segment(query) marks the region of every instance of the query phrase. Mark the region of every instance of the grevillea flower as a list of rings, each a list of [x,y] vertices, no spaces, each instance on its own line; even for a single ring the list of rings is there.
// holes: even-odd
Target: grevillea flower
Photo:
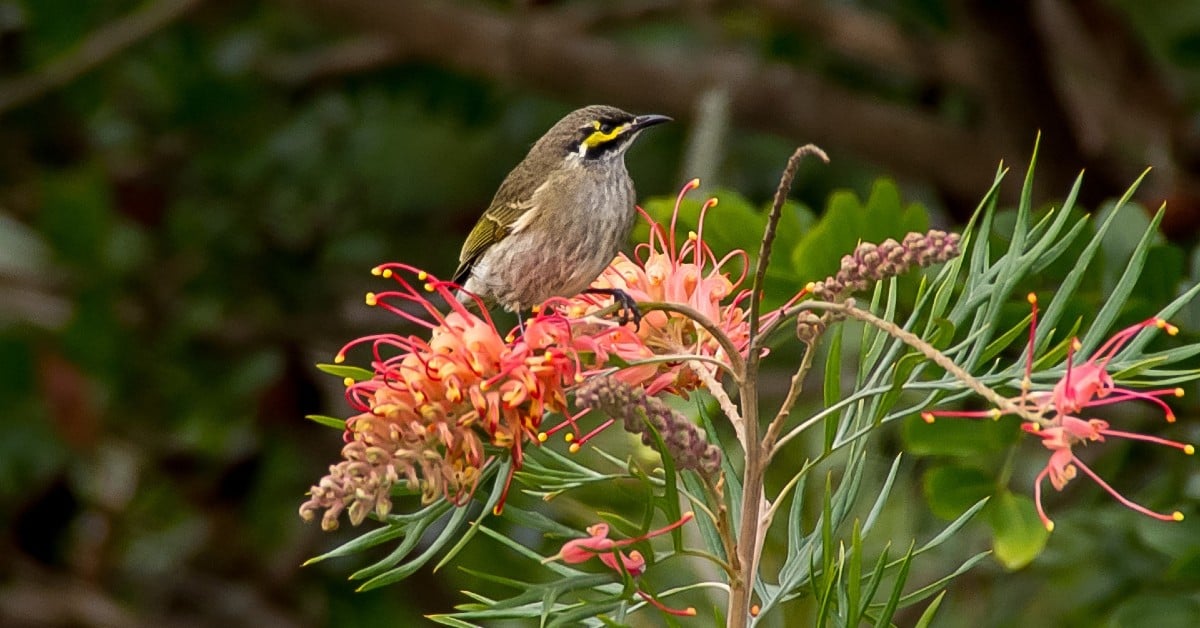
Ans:
[[[693,178],[678,193],[669,225],[664,226],[639,209],[650,227],[648,241],[638,244],[632,259],[621,252],[592,285],[595,289],[620,289],[638,302],[661,302],[688,306],[698,312],[729,338],[737,351],[744,354],[749,343],[749,316],[743,305],[751,295],[749,289],[739,289],[746,276],[748,253],[736,249],[719,258],[703,239],[705,215],[718,204],[715,198],[708,199],[700,208],[696,229],[681,242],[676,239],[676,227],[684,198],[701,183]],[[589,315],[610,307],[613,299],[582,295],[565,301],[562,309],[572,318],[577,335],[590,335],[598,351],[597,364],[604,364],[610,356],[617,356],[625,365],[613,374],[619,380],[653,395],[665,391],[683,396],[704,384],[696,370],[702,369],[716,380],[722,373],[716,366],[697,360],[661,361],[660,356],[696,356],[727,362],[731,359],[712,333],[685,315],[657,310],[647,312],[637,328]],[[581,437],[571,431],[567,436],[574,450],[612,423],[611,418]],[[806,294],[803,290],[785,305],[762,316],[762,325],[770,324],[787,307]],[[740,260],[737,277],[732,279],[727,267]],[[547,431],[544,437],[574,422],[569,420]]]
[[[591,339],[574,335],[569,321],[549,308],[525,322],[524,334],[507,342],[482,307],[478,316],[455,300],[452,286],[404,264],[386,264],[373,269],[374,274],[395,280],[398,290],[368,294],[366,302],[428,329],[429,340],[413,335],[383,334],[360,338],[343,347],[335,361],[343,362],[347,350],[358,345],[371,346],[373,378],[363,381],[346,380],[346,398],[359,413],[346,421],[344,461],[331,467],[331,473],[311,489],[312,498],[301,507],[301,516],[310,520],[318,509],[326,509],[322,527],[336,528],[338,513],[347,509],[353,524],[360,523],[371,510],[383,517],[390,509],[390,488],[401,480],[420,492],[425,503],[442,496],[459,505],[472,495],[486,460],[485,446],[510,450],[516,469],[521,466],[523,445],[537,437],[545,413],[567,411],[566,388],[583,380],[579,353],[601,354]],[[427,292],[439,294],[451,309],[444,316],[426,296]],[[420,290],[406,276],[415,276]]]
[[[1174,336],[1179,329],[1160,318],[1152,318],[1118,331],[1081,364],[1075,364],[1075,353],[1079,348],[1079,340],[1074,338],[1069,346],[1064,376],[1049,390],[1032,390],[1031,380],[1037,317],[1037,298],[1032,292],[1028,297],[1033,311],[1025,371],[1019,396],[1009,400],[1005,407],[984,411],[926,411],[921,416],[930,423],[938,416],[980,418],[998,418],[1004,414],[1015,413],[1027,420],[1021,427],[1025,432],[1038,436],[1045,447],[1051,451],[1050,459],[1035,479],[1035,503],[1040,519],[1048,530],[1053,530],[1054,524],[1045,513],[1041,497],[1042,482],[1048,478],[1055,489],[1061,491],[1080,469],[1122,504],[1142,514],[1165,521],[1182,521],[1182,512],[1158,513],[1127,499],[1102,479],[1076,456],[1073,447],[1104,441],[1109,437],[1149,442],[1178,449],[1189,455],[1195,451],[1192,445],[1148,435],[1110,429],[1109,422],[1095,418],[1083,418],[1077,415],[1089,408],[1132,400],[1148,401],[1162,407],[1167,423],[1177,419],[1162,397],[1184,395],[1181,387],[1152,390],[1135,390],[1117,386],[1108,370],[1110,362],[1131,339],[1147,328],[1161,329]]]
[[[718,258],[703,239],[705,215],[718,204],[715,198],[708,199],[700,209],[697,228],[681,243],[676,240],[676,225],[684,196],[699,186],[699,179],[693,179],[684,186],[677,197],[669,227],[664,227],[642,212],[650,227],[648,241],[638,244],[633,259],[621,253],[593,284],[595,288],[620,289],[639,302],[664,302],[689,306],[711,321],[732,340],[735,347],[744,351],[749,341],[749,324],[743,304],[750,295],[749,290],[738,290],[746,274],[748,254],[740,248]],[[727,361],[724,350],[709,332],[684,315],[660,311],[647,312],[637,330],[608,321],[589,320],[607,327],[607,332],[593,334],[599,346],[627,362],[634,363],[661,355],[699,355]],[[665,390],[683,394],[702,385],[695,373],[682,362],[650,364],[622,369],[616,376],[629,384],[644,387],[649,395]],[[575,319],[608,307],[612,300],[583,296],[569,301],[567,311]],[[735,259],[741,262],[737,277],[733,279],[727,269]]]
[[[664,527],[635,538],[616,541],[608,538],[609,526],[603,522],[587,527],[588,536],[566,542],[558,554],[544,559],[543,563],[559,560],[569,564],[582,563],[597,557],[606,566],[619,573],[627,573],[636,580],[645,572],[646,564],[645,559],[639,551],[623,552],[622,548],[666,533],[679,527],[694,518],[694,513],[688,511],[679,520]],[[649,603],[667,613],[683,616],[693,616],[697,613],[694,608],[674,609],[667,607],[644,591],[638,588],[637,593]]]

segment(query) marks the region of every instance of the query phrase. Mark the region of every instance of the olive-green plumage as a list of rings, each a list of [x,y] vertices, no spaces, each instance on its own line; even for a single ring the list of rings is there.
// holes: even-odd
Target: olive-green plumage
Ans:
[[[453,280],[463,288],[457,298],[467,302],[471,294],[518,312],[556,296],[572,297],[586,289],[612,260],[622,243],[627,240],[635,217],[635,191],[624,164],[624,153],[644,128],[670,120],[660,115],[635,116],[614,107],[594,105],[569,113],[541,137],[501,184],[490,205],[466,239]]]

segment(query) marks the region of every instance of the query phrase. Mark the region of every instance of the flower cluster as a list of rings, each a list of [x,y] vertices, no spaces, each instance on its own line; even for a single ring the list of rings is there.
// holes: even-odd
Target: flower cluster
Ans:
[[[867,242],[860,243],[851,254],[843,256],[840,268],[835,275],[809,285],[809,291],[817,298],[828,301],[836,301],[853,293],[865,290],[874,282],[903,274],[914,266],[924,267],[936,263],[942,263],[959,255],[960,236],[956,233],[948,233],[938,230],[931,230],[924,234],[915,232],[908,233],[901,244],[890,238],[878,245]]]
[[[1050,458],[1035,480],[1035,503],[1040,519],[1048,530],[1053,530],[1054,524],[1045,513],[1042,501],[1042,483],[1048,478],[1055,489],[1061,491],[1081,470],[1122,504],[1138,512],[1160,520],[1179,521],[1183,519],[1182,512],[1159,513],[1129,500],[1109,485],[1075,455],[1075,447],[1104,441],[1109,437],[1143,441],[1175,448],[1191,455],[1195,451],[1192,445],[1148,435],[1111,429],[1107,421],[1079,416],[1085,409],[1132,400],[1148,401],[1162,407],[1167,422],[1174,422],[1176,417],[1161,397],[1183,395],[1182,388],[1167,388],[1155,390],[1136,390],[1117,386],[1108,370],[1111,361],[1130,340],[1145,329],[1156,328],[1173,335],[1179,332],[1176,327],[1157,317],[1130,326],[1116,333],[1081,364],[1075,364],[1075,353],[1079,348],[1079,341],[1074,338],[1069,346],[1064,376],[1049,390],[1032,390],[1033,343],[1036,334],[1037,298],[1031,293],[1028,298],[1033,310],[1025,372],[1019,396],[1008,400],[1003,407],[985,411],[928,411],[921,415],[929,423],[939,416],[994,418],[1013,412],[1025,419],[1022,430],[1040,438],[1043,445],[1051,451]]]
[[[675,239],[676,224],[685,195],[699,186],[699,179],[692,179],[678,194],[669,227],[664,227],[642,212],[650,227],[648,241],[638,244],[633,259],[621,253],[593,284],[595,288],[622,290],[638,302],[675,304],[689,307],[711,322],[732,340],[737,349],[744,350],[749,340],[749,323],[742,303],[749,297],[749,290],[738,290],[745,277],[747,253],[738,249],[718,259],[703,238],[705,214],[718,203],[715,198],[708,199],[700,209],[697,229],[680,244]],[[713,335],[688,317],[673,312],[651,311],[646,314],[636,330],[607,321],[588,320],[605,328],[594,336],[600,346],[628,363],[644,362],[661,355],[697,355],[727,361],[728,357]],[[642,387],[650,394],[666,391],[683,394],[702,385],[694,371],[679,362],[637,364],[616,374],[623,382]],[[607,308],[612,301],[583,296],[569,301],[568,313],[576,319]],[[735,280],[724,269],[734,260],[741,260],[741,270]]]
[[[301,516],[310,520],[318,509],[327,510],[322,522],[324,528],[336,527],[338,514],[346,509],[355,525],[372,510],[383,517],[390,509],[390,488],[402,479],[428,502],[443,496],[458,504],[471,497],[485,462],[484,444],[510,450],[516,468],[521,465],[523,444],[537,437],[546,411],[567,411],[566,388],[583,380],[579,353],[599,351],[588,338],[574,335],[569,321],[548,309],[526,322],[522,336],[507,342],[485,312],[478,316],[453,299],[452,287],[412,267],[390,263],[373,269],[375,274],[396,280],[398,290],[367,295],[367,305],[380,307],[428,329],[429,339],[387,333],[358,339],[342,349],[335,360],[341,363],[348,348],[365,343],[372,348],[374,377],[364,381],[347,381],[346,398],[359,413],[346,421],[344,457],[311,491],[311,498],[301,508]],[[428,292],[439,294],[452,309],[444,316],[426,296]],[[415,275],[420,290],[405,276]]]
[[[653,427],[660,437],[678,469],[698,471],[711,476],[720,470],[721,452],[717,446],[709,443],[704,432],[686,417],[672,409],[660,399],[647,396],[644,390],[632,387],[612,377],[599,376],[591,378],[576,390],[576,404],[582,407],[600,409],[611,416],[623,419],[624,428],[631,433],[640,434],[643,444],[651,447],[654,443],[654,434],[649,428]]]

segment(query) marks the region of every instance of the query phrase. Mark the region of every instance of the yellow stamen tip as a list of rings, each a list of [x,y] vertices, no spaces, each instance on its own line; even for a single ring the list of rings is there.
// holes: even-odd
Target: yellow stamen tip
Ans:
[[[695,608],[693,607],[688,607],[688,608],[684,610],[684,614],[688,616],[696,616],[697,612]]]
[[[808,282],[804,287],[805,292],[806,291],[811,292],[815,289],[815,282]]]
[[[693,178],[687,183],[686,187],[690,189],[694,189],[698,188],[701,184],[700,178]]]
[[[1168,411],[1165,416],[1167,423],[1172,423],[1176,422],[1177,417],[1172,411]]]
[[[343,381],[344,386],[347,387],[354,385],[355,381],[354,379],[350,377],[346,377]]]
[[[1174,396],[1179,397],[1183,397],[1185,394],[1184,388],[1178,387],[1174,390]]]
[[[427,272],[423,271],[419,271],[417,277],[419,281],[425,281],[429,276]]]
[[[382,274],[383,270],[382,268],[377,266],[377,267],[372,268],[370,272],[374,276],[379,276]]]
[[[581,446],[577,443],[573,443],[568,447],[568,451],[573,454],[578,452],[580,450]]]
[[[1188,455],[1194,455],[1195,451],[1195,447],[1190,444],[1186,444],[1183,449],[1184,453]]]
[[[999,420],[1001,417],[1003,413],[998,409],[992,409],[991,414],[991,418],[994,420]]]
[[[750,616],[757,617],[761,610],[759,604],[753,604],[750,609]]]
[[[568,432],[564,437],[564,441],[568,442],[569,443],[573,441],[575,437],[574,433]]]
[[[391,278],[394,274],[392,270],[390,269],[384,269],[382,273],[382,277],[387,278]]]
[[[542,443],[546,442],[548,439],[548,434],[544,432],[539,432],[537,436],[538,441]]]
[[[492,508],[492,512],[494,516],[500,516],[503,511],[503,505],[498,504]]]
[[[336,364],[340,364],[344,362],[346,358],[344,354],[340,353],[334,357],[334,363]]]
[[[1048,532],[1053,532],[1055,526],[1054,522],[1050,521],[1046,521],[1045,523],[1045,527]]]
[[[426,292],[434,292],[435,288],[435,287],[432,283],[428,282],[426,283],[423,286]]]
[[[489,383],[486,381],[484,381],[480,383],[480,390],[483,391],[487,391],[490,387]]]
[[[576,373],[574,377],[575,384],[576,383],[581,383],[585,381],[585,379],[581,374],[577,373]]]
[[[927,423],[932,424],[935,420],[935,416],[931,413],[925,412],[921,414],[921,418]]]
[[[1177,522],[1180,522],[1184,520],[1184,514],[1179,511],[1175,511],[1172,515],[1172,519]]]
[[[365,296],[365,301],[366,305],[371,306],[377,306],[377,298],[375,293],[369,292]]]
[[[693,242],[697,240],[698,238],[698,234],[694,231],[689,231],[688,234],[688,240]]]
[[[1038,299],[1035,293],[1031,292],[1027,294],[1027,301],[1032,305],[1037,303]]]
[[[511,333],[505,336],[505,342],[507,343],[511,343],[515,341],[515,335]]]

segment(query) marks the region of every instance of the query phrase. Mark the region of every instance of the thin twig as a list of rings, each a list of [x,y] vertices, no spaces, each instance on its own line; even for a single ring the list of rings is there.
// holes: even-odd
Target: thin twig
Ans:
[[[767,220],[756,263],[749,308],[749,332],[750,354],[755,354],[755,348],[762,346],[758,341],[758,316],[761,305],[762,292],[771,252],[783,206],[786,201],[799,165],[803,158],[809,155],[815,155],[828,164],[829,159],[825,152],[814,144],[807,144],[796,149],[789,159],[780,179]]]
[[[763,498],[766,458],[763,445],[759,441],[759,406],[758,371],[762,353],[758,327],[763,285],[773,242],[782,209],[800,161],[805,155],[815,154],[828,161],[823,151],[811,144],[798,149],[789,160],[781,178],[763,236],[751,289],[749,312],[749,337],[743,377],[738,384],[745,435],[745,455],[743,472],[741,508],[738,535],[740,566],[738,576],[731,581],[731,592],[727,626],[731,628],[743,628],[748,624],[752,597],[762,542],[761,520],[768,506]]]
[[[683,362],[709,364],[721,369],[732,377],[737,376],[728,363],[724,362],[717,358],[694,354],[686,353],[680,353],[676,354],[654,354],[655,357],[628,361],[626,367],[633,367],[654,364],[685,363]]]
[[[722,410],[730,420],[735,432],[736,437],[744,452],[747,445],[745,440],[744,423],[738,409],[726,392],[724,388],[706,368],[699,364],[689,363],[690,368],[700,377],[709,392],[717,401]]]
[[[782,430],[791,411],[803,388],[803,382],[812,365],[816,341],[816,339],[805,343],[806,347],[804,356],[800,365],[791,380],[788,392],[776,416],[769,425],[763,440],[764,455],[768,466],[775,453],[775,442]]]
[[[6,112],[34,101],[54,90],[62,87],[137,43],[161,30],[201,4],[205,0],[162,0],[102,26],[89,35],[71,51],[60,56],[35,71],[0,85],[0,116]]]
[[[706,316],[694,308],[680,303],[664,302],[639,302],[638,307],[643,313],[651,311],[660,311],[677,313],[687,317],[710,333],[722,348],[726,354],[736,382],[740,384],[744,376],[745,370],[745,362],[740,351],[726,333]]]
[[[1014,414],[1026,421],[1034,423],[1041,423],[1041,419],[997,392],[960,367],[946,355],[918,336],[889,321],[880,318],[868,311],[855,307],[853,299],[843,303],[832,303],[817,301],[810,301],[805,304],[808,308],[838,312],[871,325],[912,347],[960,381],[969,388],[991,403],[1002,413]]]

